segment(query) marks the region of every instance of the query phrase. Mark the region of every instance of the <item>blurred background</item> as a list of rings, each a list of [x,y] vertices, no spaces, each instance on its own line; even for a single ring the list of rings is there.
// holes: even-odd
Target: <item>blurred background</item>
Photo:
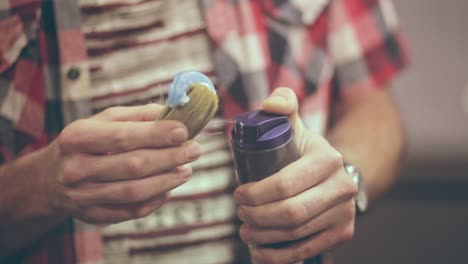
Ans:
[[[393,190],[380,201],[378,208],[373,208],[369,213],[358,220],[355,240],[339,248],[335,253],[336,263],[383,264],[391,263],[458,264],[468,264],[468,27],[468,0],[394,0],[405,35],[410,47],[412,63],[411,67],[395,82],[393,91],[400,107],[407,127],[409,144],[407,161],[401,180]]]

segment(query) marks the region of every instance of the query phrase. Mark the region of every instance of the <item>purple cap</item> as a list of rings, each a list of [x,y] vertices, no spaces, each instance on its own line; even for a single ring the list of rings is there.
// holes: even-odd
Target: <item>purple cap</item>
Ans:
[[[235,125],[232,131],[232,138],[234,145],[234,147],[246,150],[264,150],[273,149],[280,146],[289,141],[293,134],[293,130],[291,124],[286,116],[273,114],[262,111],[255,111],[242,114],[236,117],[235,121]]]

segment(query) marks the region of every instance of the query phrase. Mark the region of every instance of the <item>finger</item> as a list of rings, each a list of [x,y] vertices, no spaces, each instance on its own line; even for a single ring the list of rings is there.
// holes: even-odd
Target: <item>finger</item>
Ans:
[[[296,263],[304,260],[309,259],[337,246],[339,244],[352,238],[354,234],[354,221],[347,225],[335,227],[336,228],[329,229],[303,241],[295,243],[289,247],[283,248],[253,247],[250,248],[252,258],[254,262],[259,264],[264,263]]]
[[[94,120],[81,120],[71,124],[61,133],[60,138],[62,149],[69,152],[74,151],[95,154],[118,153],[143,148],[152,148],[172,146],[180,144],[187,140],[188,134],[186,127],[180,122],[171,120],[144,122],[133,122],[129,121],[123,122],[111,122],[107,123]]]
[[[97,224],[101,225],[104,224],[113,224],[134,219],[145,217],[152,213],[162,206],[166,202],[168,198],[168,194],[164,194],[142,203],[130,204],[114,206],[110,205],[98,206],[91,207],[84,209],[81,213],[77,215],[78,218],[88,223]]]
[[[293,90],[286,88],[278,88],[273,91],[272,95],[263,102],[263,109],[268,112],[284,115],[288,116],[292,124],[295,131],[297,131],[303,128],[303,124],[300,118],[299,113],[299,106],[297,97]]]
[[[93,206],[103,204],[111,205],[112,204],[129,204],[143,202],[168,192],[186,182],[187,182],[192,173],[191,167],[188,165],[176,170],[166,173],[140,179],[116,182],[108,183],[94,183],[82,185],[76,190],[69,191],[68,195],[75,201],[78,206],[83,207]]]
[[[200,145],[195,141],[190,141],[181,146],[169,148],[153,149],[142,149],[123,153],[97,156],[83,155],[77,157],[67,162],[64,167],[65,175],[63,183],[67,184],[75,184],[84,181],[95,181],[99,182],[129,180],[141,178],[161,173],[179,166],[193,161],[199,158],[201,154]]]
[[[316,137],[318,136],[306,129],[299,114],[299,106],[297,97],[294,92],[294,91],[288,88],[279,88],[274,91],[270,97],[265,100],[263,104],[263,108],[265,111],[274,113],[278,114],[287,115],[293,127],[294,131],[294,136],[299,152],[303,157],[307,150],[310,150],[310,138],[314,136]]]
[[[328,210],[322,214],[297,227],[273,229],[257,229],[244,224],[240,229],[240,235],[243,241],[249,244],[256,244],[258,245],[299,240],[312,235],[318,233],[335,225],[347,221],[351,221],[355,216],[355,207],[354,200],[350,199]]]
[[[139,106],[132,106],[126,107],[122,106],[112,107],[105,110],[90,118],[103,121],[109,121],[113,122],[118,121],[136,121],[134,122],[143,121],[154,121],[159,115],[164,106],[162,105],[152,103],[148,104]]]
[[[357,186],[352,181],[351,177],[341,170],[340,171],[317,186],[306,191],[298,195],[288,199],[259,206],[240,206],[238,210],[238,215],[241,220],[251,226],[261,228],[275,228],[297,226],[301,225],[311,219],[316,217],[331,208],[344,201],[351,199],[355,194],[357,190]]]
[[[327,177],[338,171],[343,169],[343,164],[341,155],[333,149],[320,147],[318,143],[315,149],[320,151],[316,153],[306,155],[297,161],[292,163],[281,170],[277,173],[260,181],[245,184],[240,186],[235,190],[234,195],[236,202],[240,205],[256,206],[286,199],[294,196],[316,185],[322,181]]]

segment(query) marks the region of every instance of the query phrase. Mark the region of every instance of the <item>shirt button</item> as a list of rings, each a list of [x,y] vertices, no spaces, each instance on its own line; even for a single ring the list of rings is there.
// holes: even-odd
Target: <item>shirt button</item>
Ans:
[[[69,80],[76,80],[80,77],[80,73],[81,73],[79,68],[75,67],[73,67],[69,69],[67,73],[67,76]]]

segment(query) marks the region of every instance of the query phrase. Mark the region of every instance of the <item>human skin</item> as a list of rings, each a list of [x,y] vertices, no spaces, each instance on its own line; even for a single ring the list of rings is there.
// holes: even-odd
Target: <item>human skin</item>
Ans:
[[[201,151],[197,142],[187,140],[188,135],[186,127],[182,123],[174,121],[154,121],[162,109],[160,105],[150,104],[143,106],[110,108],[90,118],[76,121],[67,126],[53,142],[46,147],[0,167],[0,185],[3,189],[0,193],[0,250],[0,258],[36,239],[68,217],[73,217],[92,224],[110,224],[147,216],[165,203],[169,191],[186,182],[192,173],[189,163],[199,158]]]
[[[325,137],[313,133],[305,128],[299,116],[297,98],[292,90],[285,88],[275,90],[273,95],[264,102],[263,107],[265,111],[288,115],[295,131],[295,139],[302,157],[275,174],[261,181],[245,184],[237,188],[234,196],[239,206],[238,215],[243,222],[239,232],[243,241],[249,244],[251,255],[255,263],[295,263],[332,249],[343,242],[352,239],[354,234],[355,216],[355,206],[354,197],[358,189],[351,176],[344,171],[344,160],[357,166],[363,177],[367,188],[370,201],[375,201],[378,196],[387,190],[398,177],[403,151],[404,139],[400,117],[387,89],[376,89],[365,93],[343,104],[340,109],[335,109],[334,123]],[[263,245],[288,241],[299,241],[287,247],[279,248],[272,248]]]
[[[109,224],[146,216],[163,205],[170,190],[186,182],[191,174],[190,166],[185,165],[201,156],[197,142],[187,140],[187,130],[183,124],[173,121],[154,121],[163,107],[154,103],[144,106],[111,108],[88,119],[79,120],[67,126],[49,146],[0,167],[0,184],[4,190],[0,194],[0,215],[7,215],[0,220],[0,259],[33,241],[68,217],[74,217],[93,224]],[[245,184],[235,191],[234,196],[239,205],[239,216],[244,223],[240,230],[241,238],[250,245],[252,256],[257,263],[291,263],[308,258],[330,249],[353,237],[355,213],[353,198],[357,189],[343,168],[343,158],[357,166],[363,175],[372,201],[389,188],[397,178],[403,145],[403,136],[398,112],[386,90],[376,90],[347,103],[340,109],[335,109],[335,122],[325,137],[318,136],[305,129],[297,113],[297,100],[291,89],[277,89],[263,106],[266,111],[289,115],[295,129],[298,146],[302,155],[301,159],[261,182]],[[302,241],[288,248],[272,249],[261,245],[298,239]]]

